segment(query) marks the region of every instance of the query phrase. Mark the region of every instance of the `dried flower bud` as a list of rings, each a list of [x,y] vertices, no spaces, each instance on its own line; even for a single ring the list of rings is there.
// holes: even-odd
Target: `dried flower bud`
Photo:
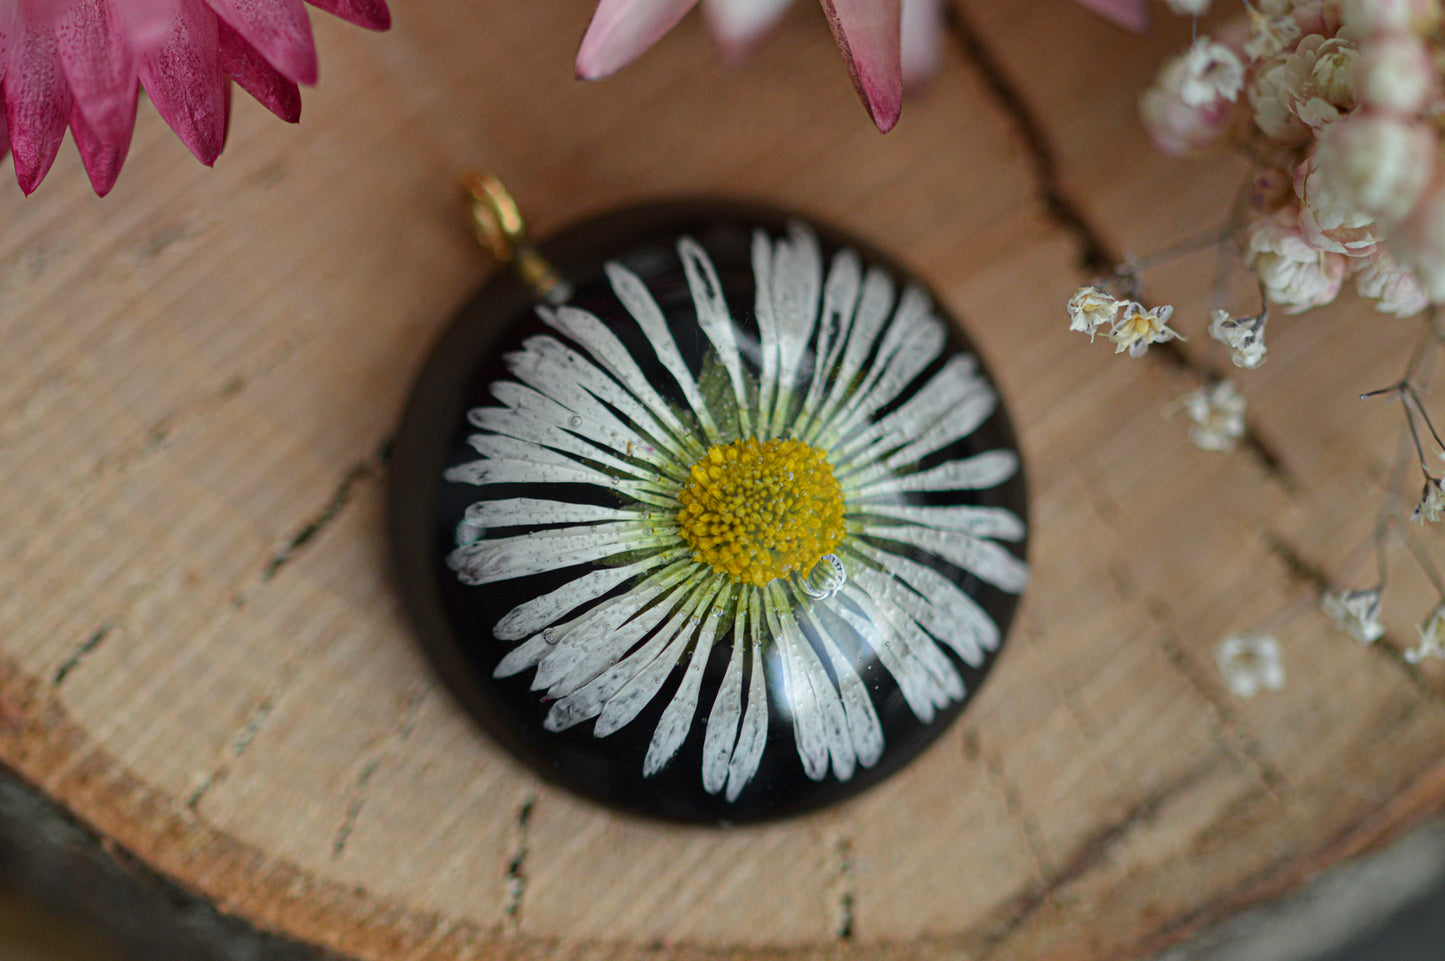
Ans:
[[[1397,222],[1412,210],[1433,173],[1436,137],[1426,124],[1410,122],[1387,116],[1358,114],[1341,121],[1321,133],[1313,158],[1312,187],[1331,198],[1329,206],[1315,203],[1314,210],[1321,225],[1327,229],[1342,225],[1357,225],[1362,216]]]
[[[1079,288],[1068,302],[1067,309],[1070,319],[1070,330],[1088,333],[1092,341],[1099,328],[1112,326],[1117,318],[1123,302],[1097,286],[1085,286]]]
[[[1412,520],[1422,524],[1427,522],[1434,523],[1439,522],[1445,514],[1445,487],[1442,487],[1442,479],[1430,477],[1426,481],[1422,490],[1421,496],[1412,514]]]
[[[1203,450],[1231,451],[1245,432],[1246,400],[1230,380],[1220,380],[1204,386],[1183,396],[1180,400],[1192,422],[1190,440]]]
[[[1321,610],[1351,636],[1361,644],[1372,644],[1384,634],[1384,628],[1379,619],[1381,588],[1377,587],[1371,589],[1347,591],[1326,591],[1322,597]]]
[[[1227,311],[1217,308],[1213,313],[1209,331],[1211,337],[1231,348],[1231,361],[1237,368],[1256,369],[1264,362],[1267,349],[1264,338],[1265,326],[1265,315],[1233,319]]]
[[[1229,47],[1201,36],[1186,53],[1174,58],[1163,68],[1156,83],[1143,94],[1140,101],[1141,116],[1157,145],[1166,153],[1180,154],[1204,147],[1215,140],[1228,124],[1232,107],[1243,87],[1244,65]]]
[[[1445,603],[1436,606],[1417,629],[1420,639],[1420,645],[1404,652],[1404,658],[1409,663],[1418,663],[1426,657],[1445,658]]]
[[[1150,344],[1166,342],[1172,339],[1185,339],[1166,325],[1174,310],[1170,304],[1147,310],[1140,304],[1131,301],[1123,304],[1119,314],[1107,336],[1116,346],[1116,353],[1127,350],[1132,358],[1138,358],[1146,353]]]
[[[1279,643],[1273,636],[1254,634],[1227,635],[1216,649],[1216,662],[1224,682],[1231,692],[1240,698],[1251,698],[1261,690],[1281,690],[1286,682]]]
[[[1342,11],[1345,25],[1354,34],[1361,36],[1388,31],[1408,31],[1424,34],[1432,33],[1440,22],[1440,6],[1438,0],[1344,0]]]

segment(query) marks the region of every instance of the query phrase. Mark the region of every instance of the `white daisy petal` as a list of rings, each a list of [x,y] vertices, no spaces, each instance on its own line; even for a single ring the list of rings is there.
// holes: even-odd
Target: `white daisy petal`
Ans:
[[[884,747],[884,740],[880,723],[868,693],[852,662],[843,656],[827,632],[820,627],[817,620],[811,617],[804,607],[804,615],[812,623],[828,657],[845,712],[851,748],[856,755],[857,761],[865,767],[872,767],[880,757]],[[837,773],[840,779],[847,779],[843,774]],[[835,774],[837,771],[837,762],[835,758]]]
[[[714,444],[721,439],[721,433],[698,387],[695,379],[680,353],[662,311],[640,277],[616,262],[606,264],[605,270],[615,292],[646,335],[659,360],[677,382],[709,441]]]
[[[632,591],[608,600],[575,619],[553,629],[553,651],[541,663],[532,683],[534,689],[546,689],[549,697],[565,697],[575,692],[615,664],[668,614],[679,609],[689,610],[689,602],[697,602],[701,594],[699,586],[688,579],[687,565],[678,565],[653,575]],[[664,598],[656,605],[651,602],[664,594]]]
[[[476,408],[467,417],[474,426],[543,444],[607,464],[625,473],[634,474],[681,476],[675,457],[662,452],[648,439],[613,416],[600,403],[589,404],[587,412],[576,412],[521,384],[508,382],[493,386],[493,392],[507,408]],[[607,456],[599,448],[642,462],[636,465]]]
[[[774,264],[773,245],[765,230],[754,230],[751,250],[752,264],[756,287],[754,311],[759,333],[760,369],[758,392],[759,422],[757,432],[760,439],[768,439],[774,436],[771,419],[778,388],[780,361],[777,325],[773,302],[773,276]]]
[[[899,579],[895,580],[859,565],[855,566],[854,577],[879,603],[892,605],[937,639],[948,645],[969,667],[981,667],[988,651],[997,649],[999,642],[999,628],[976,603],[936,571],[897,555],[885,555],[878,558],[884,567]],[[925,593],[924,587],[937,591]]]
[[[692,657],[677,691],[660,718],[644,758],[643,768],[644,776],[651,776],[667,765],[678,751],[690,730],[696,715],[702,675],[717,636],[718,622],[732,594],[731,588],[726,587],[710,604],[710,609],[696,637]]]
[[[856,756],[848,730],[846,714],[837,689],[827,674],[813,647],[791,616],[779,617],[782,634],[780,641],[786,658],[790,659],[793,678],[800,686],[808,689],[809,695],[794,713],[795,728],[810,724],[805,714],[814,714],[826,746],[826,754],[815,780],[821,779],[827,772],[827,756],[831,756],[835,776],[840,780],[850,780],[854,770]],[[768,597],[779,611],[797,607],[797,603],[791,603],[774,581],[768,591]]]
[[[849,470],[875,463],[910,439],[919,439],[931,425],[937,425],[953,413],[963,410],[973,411],[980,424],[992,411],[993,392],[977,373],[977,361],[972,355],[960,354],[953,357],[904,404],[866,429],[834,445]],[[910,463],[888,464],[890,471]]]
[[[775,433],[780,433],[790,407],[794,384],[815,325],[822,282],[822,259],[816,235],[802,223],[795,221],[788,225],[789,240],[777,243],[772,281],[773,291],[773,314],[776,324],[779,366],[779,380],[772,418]]]
[[[762,645],[762,627],[758,605],[757,592],[749,592],[749,684],[746,710],[728,768],[728,775],[725,796],[728,801],[735,801],[743,789],[756,773],[767,741],[768,719],[767,696]]]
[[[1026,526],[1012,511],[999,507],[985,507],[965,505],[939,506],[920,506],[897,504],[869,505],[863,513],[867,515],[895,519],[938,530],[957,531],[977,536],[1019,542],[1026,534]]]
[[[719,361],[727,372],[733,389],[743,436],[751,434],[753,425],[746,375],[744,371],[731,316],[725,301],[720,281],[712,263],[700,246],[690,236],[679,239],[677,249],[695,306],[699,325],[713,347]]]
[[[890,275],[875,267],[867,270],[856,312],[846,323],[840,334],[846,342],[839,365],[818,415],[819,423],[823,425],[829,424],[842,404],[847,400],[883,326],[892,308],[895,286]]]
[[[947,533],[908,526],[870,526],[867,533],[870,538],[897,541],[921,548],[1007,592],[1016,594],[1022,591],[1028,580],[1028,566],[996,543],[957,533]]]
[[[641,529],[637,520],[572,526],[501,538],[492,538],[460,546],[448,556],[447,563],[465,583],[479,585],[597,561],[635,548]]]
[[[861,263],[855,251],[845,249],[833,258],[823,292],[823,302],[819,318],[817,342],[814,346],[814,368],[795,428],[797,436],[810,441],[816,429],[818,408],[829,374],[837,363],[846,339],[846,333],[857,307],[862,275]]]
[[[973,433],[996,409],[998,397],[983,381],[978,381],[975,389],[962,401],[927,429],[913,442],[893,453],[884,462],[889,469],[895,470],[915,464],[925,457]]]
[[[652,554],[632,564],[614,567],[600,567],[553,590],[513,608],[501,619],[493,630],[494,636],[503,641],[516,641],[539,632],[582,605],[596,600],[616,587],[665,563],[666,555]]]
[[[823,712],[817,702],[810,675],[800,660],[799,647],[806,643],[797,636],[797,629],[790,617],[779,617],[779,605],[785,603],[776,587],[769,585],[762,600],[769,630],[776,644],[782,669],[783,702],[791,711],[796,746],[806,774],[812,780],[821,780],[828,771],[829,743]]]
[[[851,583],[845,587],[845,592],[882,631],[894,633],[899,641],[898,649],[904,661],[911,661],[923,668],[946,697],[940,707],[963,698],[965,689],[962,678],[957,669],[943,653],[933,638],[921,629],[915,621],[895,605],[882,598],[873,598]]]
[[[728,766],[736,744],[738,729],[742,715],[742,681],[744,653],[744,607],[739,603],[734,615],[733,640],[728,666],[707,721],[703,747],[702,778],[705,790],[712,795],[721,791],[727,782]]]
[[[609,413],[600,400],[627,418],[658,445],[681,459],[695,457],[701,449],[685,428],[677,427],[678,436],[668,429],[676,419],[668,408],[652,408],[632,393],[635,383],[625,388],[581,354],[549,335],[539,335],[526,340],[523,351],[507,354],[506,361],[509,370],[522,381],[553,398],[567,408],[599,420],[605,420]],[[570,308],[561,308],[556,315],[570,314]]]
[[[879,661],[894,679],[907,703],[921,722],[926,724],[932,721],[936,709],[950,702],[942,689],[915,660],[905,657],[901,640],[886,622],[873,622],[846,607],[824,608],[826,614],[838,617],[850,627],[877,656]]]
[[[512,527],[533,527],[545,525],[616,521],[634,521],[640,519],[636,509],[618,508],[534,498],[507,498],[498,500],[480,501],[469,505],[457,530],[457,541],[469,543],[485,536],[488,529]]]
[[[992,450],[963,460],[949,461],[927,470],[901,476],[886,474],[872,482],[849,489],[849,502],[863,502],[883,498],[892,499],[898,494],[906,492],[943,492],[961,490],[987,489],[997,486],[1015,475],[1019,466],[1018,456],[1010,450]]]
[[[903,293],[899,305],[887,327],[873,362],[863,380],[833,420],[833,430],[836,436],[847,437],[870,414],[884,407],[938,357],[947,340],[946,328],[930,312],[931,304],[927,295],[915,286],[909,286]]]
[[[594,731],[597,737],[606,736],[628,723],[655,697],[665,681],[680,661],[690,639],[701,623],[699,609],[705,609],[721,588],[724,578],[710,578],[704,589],[699,592],[700,604],[692,605],[677,613],[661,630],[662,634],[671,638],[669,645],[659,657],[641,671],[607,702],[598,718]]]

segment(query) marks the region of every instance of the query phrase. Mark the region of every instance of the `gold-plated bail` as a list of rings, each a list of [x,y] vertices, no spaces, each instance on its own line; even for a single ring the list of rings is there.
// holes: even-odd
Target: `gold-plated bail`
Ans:
[[[514,264],[521,278],[540,299],[556,305],[571,297],[572,287],[539,252],[528,237],[525,223],[516,202],[499,179],[487,172],[469,172],[463,179],[463,185],[469,197],[478,240],[501,262]]]

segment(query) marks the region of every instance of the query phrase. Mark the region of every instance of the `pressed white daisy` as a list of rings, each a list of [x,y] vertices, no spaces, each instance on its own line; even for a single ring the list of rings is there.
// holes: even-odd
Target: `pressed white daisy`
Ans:
[[[827,258],[809,228],[795,223],[780,240],[759,229],[752,237],[753,305],[727,304],[714,261],[687,236],[676,244],[687,289],[653,289],[621,261],[606,264],[606,278],[627,316],[611,323],[576,304],[537,308],[546,328],[503,359],[507,375],[489,385],[497,404],[469,411],[475,459],[449,469],[448,481],[478,486],[480,498],[465,511],[448,564],[465,585],[517,584],[492,632],[509,649],[494,670],[498,678],[535,670],[530,685],[549,706],[543,727],[556,733],[589,722],[598,739],[621,730],[653,704],[664,704],[640,763],[647,778],[667,767],[702,720],[700,781],[707,792],[736,801],[769,752],[787,749],[768,722],[786,724],[807,777],[845,781],[879,761],[886,746],[873,677],[886,674],[922,724],[965,696],[965,670],[982,667],[1001,641],[1000,626],[971,592],[1019,593],[1027,581],[1026,563],[999,541],[1023,541],[1026,524],[1011,510],[968,502],[1017,475],[1019,460],[1009,449],[958,452],[995,410],[999,399],[972,355],[955,350],[926,293],[845,250]]]

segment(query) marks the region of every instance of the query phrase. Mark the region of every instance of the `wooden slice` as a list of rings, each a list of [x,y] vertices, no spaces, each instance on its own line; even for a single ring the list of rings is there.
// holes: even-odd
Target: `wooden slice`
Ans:
[[[1208,254],[1161,272],[1152,295],[1173,301],[1188,344],[1132,362],[1067,331],[1063,305],[1096,254],[1155,249],[1219,221],[1244,170],[1230,160],[1159,158],[1134,120],[1134,98],[1189,32],[1181,21],[1146,39],[1124,34],[1063,0],[961,3],[942,73],[885,138],[868,124],[817,8],[803,3],[744,65],[720,65],[696,15],[614,80],[575,83],[570,65],[592,4],[454,0],[399,8],[391,34],[374,36],[316,16],[324,76],[293,129],[238,96],[228,150],[212,171],[198,166],[147,106],[115,193],[93,199],[70,147],[35,197],[0,200],[0,517],[0,762],[129,858],[258,928],[362,959],[741,957],[1112,959],[1140,956],[1382,841],[1441,807],[1445,673],[1401,657],[1435,596],[1396,547],[1387,637],[1365,649],[1334,630],[1313,608],[1320,585],[1366,586],[1374,575],[1369,539],[1396,447],[1399,410],[1356,395],[1398,379],[1417,329],[1352,301],[1270,326],[1270,362],[1244,379],[1253,441],[1229,456],[1198,451],[1163,408],[1228,359],[1204,334],[1214,261]],[[864,237],[921,273],[966,322],[1011,402],[1032,481],[1034,577],[1004,657],[960,724],[900,776],[831,812],[747,830],[680,828],[621,817],[544,786],[476,731],[431,675],[398,609],[382,522],[388,440],[429,342],[494,266],[470,239],[456,184],[476,164],[507,180],[539,233],[634,200],[696,194],[757,199],[799,210]],[[1245,702],[1228,693],[1213,660],[1221,636],[1264,624],[1281,639],[1288,686]]]

